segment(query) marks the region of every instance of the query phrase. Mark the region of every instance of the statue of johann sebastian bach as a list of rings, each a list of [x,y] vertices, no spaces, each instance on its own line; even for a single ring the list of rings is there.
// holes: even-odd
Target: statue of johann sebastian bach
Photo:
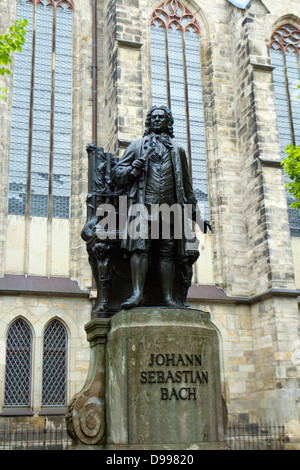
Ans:
[[[192,207],[192,217],[195,221],[199,215],[197,203],[192,188],[185,151],[175,143],[173,131],[173,118],[170,110],[164,106],[153,106],[148,112],[146,119],[144,137],[128,146],[121,159],[114,167],[111,174],[111,180],[119,187],[128,186],[128,208],[134,204],[143,204],[147,209],[148,219],[147,230],[149,235],[132,239],[128,233],[121,243],[121,247],[130,254],[130,265],[133,294],[120,306],[127,309],[142,306],[144,285],[149,266],[155,258],[163,305],[170,307],[178,306],[172,295],[174,271],[179,266],[188,273],[190,280],[192,276],[192,265],[199,255],[198,249],[187,252],[183,229],[181,240],[174,236],[174,215],[170,210],[168,239],[162,235],[163,228],[165,223],[159,211],[157,222],[159,227],[159,236],[154,239],[152,231],[154,226],[150,222],[153,215],[151,208],[155,205],[166,204],[170,207],[174,204],[182,208],[188,204]],[[131,217],[127,215],[127,225]]]

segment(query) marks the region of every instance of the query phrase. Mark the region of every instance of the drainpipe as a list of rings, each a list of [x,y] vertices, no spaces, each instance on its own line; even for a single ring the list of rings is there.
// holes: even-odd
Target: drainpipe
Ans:
[[[92,0],[92,68],[92,128],[92,137],[94,145],[97,147],[97,0]],[[95,289],[96,287],[96,282],[94,276],[92,278],[92,288]]]
[[[92,0],[92,124],[93,142],[97,147],[97,0]]]

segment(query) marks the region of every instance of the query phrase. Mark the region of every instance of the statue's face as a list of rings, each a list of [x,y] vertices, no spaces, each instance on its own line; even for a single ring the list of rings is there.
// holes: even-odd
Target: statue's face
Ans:
[[[167,127],[167,118],[166,114],[163,110],[159,109],[155,109],[151,114],[150,122],[151,130],[156,133],[161,133],[166,131]]]

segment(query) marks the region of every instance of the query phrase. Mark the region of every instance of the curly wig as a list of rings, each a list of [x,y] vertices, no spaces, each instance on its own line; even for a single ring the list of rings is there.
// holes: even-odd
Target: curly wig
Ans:
[[[145,129],[144,136],[148,135],[151,131],[151,115],[153,111],[159,109],[164,111],[166,115],[167,119],[167,133],[172,139],[174,136],[173,126],[174,120],[170,109],[165,106],[159,106],[153,105],[150,109],[147,114],[145,122]]]

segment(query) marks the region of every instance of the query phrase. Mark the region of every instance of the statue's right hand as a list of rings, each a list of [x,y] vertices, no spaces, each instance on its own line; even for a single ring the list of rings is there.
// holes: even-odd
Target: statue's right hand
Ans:
[[[136,159],[132,164],[132,167],[140,170],[141,169],[144,167],[145,163],[145,159],[141,158]]]

